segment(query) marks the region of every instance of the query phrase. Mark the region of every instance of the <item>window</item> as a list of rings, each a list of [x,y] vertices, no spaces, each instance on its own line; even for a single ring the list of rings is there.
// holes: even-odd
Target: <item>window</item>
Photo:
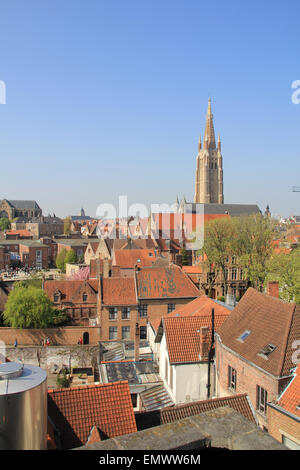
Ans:
[[[236,370],[230,366],[228,366],[228,388],[233,391],[237,390],[236,389],[236,376],[237,378]]]
[[[130,307],[123,307],[122,310],[122,318],[123,320],[130,319]]]
[[[244,342],[251,332],[250,330],[247,330],[243,332],[238,339],[239,341]]]
[[[85,293],[84,292],[82,298],[83,302],[86,302],[88,298],[88,295]]]
[[[136,408],[137,406],[137,394],[135,393],[133,394],[131,394],[131,399],[133,408]]]
[[[276,346],[272,344],[268,344],[263,348],[261,349],[260,354],[261,354],[267,357],[276,349]]]
[[[257,397],[256,408],[257,410],[265,415],[266,413],[267,394],[267,391],[261,387],[259,386],[257,386]]]
[[[168,313],[171,313],[174,309],[175,311],[175,304],[173,303],[169,303],[168,306]]]
[[[117,327],[109,327],[109,338],[110,340],[115,339],[117,339]]]
[[[237,270],[236,268],[232,268],[232,273],[231,271],[232,277],[231,275],[232,279],[232,280],[236,280],[237,278]]]
[[[59,302],[60,298],[60,295],[58,294],[54,294],[54,301],[55,303]]]
[[[140,326],[140,339],[147,339],[147,327],[145,326]]]
[[[300,445],[298,441],[298,443],[284,435],[282,435],[282,444],[283,444],[287,447],[292,450],[300,450]]]
[[[144,317],[147,316],[147,304],[142,304],[140,305],[139,306],[139,313],[140,317]]]
[[[126,326],[122,327],[122,339],[130,339],[130,328],[129,326]]]
[[[109,309],[109,320],[117,320],[117,316],[118,312],[116,307],[112,307],[110,308]]]

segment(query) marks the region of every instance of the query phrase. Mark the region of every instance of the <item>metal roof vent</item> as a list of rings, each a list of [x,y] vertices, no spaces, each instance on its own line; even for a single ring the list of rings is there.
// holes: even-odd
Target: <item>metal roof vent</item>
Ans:
[[[0,364],[0,380],[10,379],[14,378],[19,377],[23,374],[24,369],[24,365],[21,363],[10,362],[8,363],[4,363]]]

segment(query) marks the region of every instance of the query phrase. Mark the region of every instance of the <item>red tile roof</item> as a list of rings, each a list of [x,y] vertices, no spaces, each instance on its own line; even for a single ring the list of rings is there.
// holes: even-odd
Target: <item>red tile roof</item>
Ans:
[[[206,342],[210,342],[211,334],[211,314],[209,315],[188,316],[180,317],[165,317],[162,319],[163,327],[165,334],[170,364],[199,362],[200,346],[200,334],[199,332],[201,327],[208,327],[208,330]],[[215,331],[217,332],[220,327],[228,317],[229,312],[215,315]]]
[[[252,288],[249,288],[220,329],[218,333],[223,344],[246,360],[251,362],[276,377],[287,376],[291,374],[291,370],[296,366],[293,363],[292,356],[294,351],[292,346],[294,341],[300,338],[300,306],[293,303],[289,303],[259,292]],[[276,347],[268,356],[261,354],[262,349],[270,344]],[[243,342],[238,339],[247,329],[251,332]]]
[[[160,409],[161,424],[165,424],[173,422],[208,411],[222,407],[230,407],[255,424],[256,424],[256,419],[247,394],[241,394],[225,397],[217,398],[184,404],[166,408]]]
[[[156,267],[144,268],[139,271],[136,276],[137,280],[138,297],[141,299],[160,298],[194,298],[199,296],[200,292],[189,278],[188,276],[184,274],[179,266],[175,265],[171,265],[168,267]]]
[[[137,303],[136,293],[135,286],[135,282],[134,278],[116,277],[111,278],[104,278],[102,283],[103,295],[103,304],[106,305],[116,306],[119,305],[136,305]]]
[[[23,237],[32,237],[32,233],[30,231],[23,229],[24,230],[20,229],[21,230],[12,230],[6,231],[6,234],[9,235],[18,235],[22,238]]]
[[[84,386],[53,390],[48,390],[48,414],[61,434],[62,448],[69,449],[86,444],[92,429],[95,425],[99,430],[102,438],[110,438],[126,434],[132,433],[137,431],[134,415],[129,386],[127,381],[122,381],[107,384]]]
[[[122,269],[134,268],[135,264],[139,267],[151,266],[154,261],[156,257],[154,250],[142,249],[141,250],[135,249],[120,249],[115,251],[113,265],[118,265]]]
[[[212,308],[214,308],[215,315],[229,315],[232,309],[221,304],[212,299],[205,295],[203,295],[186,304],[177,308],[172,312],[168,314],[168,318],[178,316],[188,316],[211,315]]]
[[[300,418],[300,364],[299,364],[294,374],[293,378],[287,387],[281,395],[277,403],[281,408],[283,408],[290,413]]]
[[[96,301],[95,296],[98,291],[98,280],[52,280],[44,282],[44,289],[52,302],[54,294],[57,290],[62,294],[62,302],[73,302],[74,298],[81,289],[89,291],[93,294],[93,299],[87,301]]]

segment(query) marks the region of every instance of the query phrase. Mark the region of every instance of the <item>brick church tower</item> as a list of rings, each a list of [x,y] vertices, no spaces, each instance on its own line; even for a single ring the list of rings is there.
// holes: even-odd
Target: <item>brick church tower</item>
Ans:
[[[196,169],[196,179],[194,203],[211,203],[224,204],[223,188],[223,170],[222,165],[221,142],[219,136],[216,146],[213,122],[213,116],[211,110],[211,101],[209,98],[206,119],[206,123],[203,148],[202,149],[201,136],[199,139],[197,160]]]

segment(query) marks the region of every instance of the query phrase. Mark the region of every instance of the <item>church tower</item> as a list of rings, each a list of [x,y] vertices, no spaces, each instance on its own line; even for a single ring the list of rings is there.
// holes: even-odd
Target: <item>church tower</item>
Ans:
[[[220,135],[216,144],[213,122],[213,116],[211,110],[211,100],[209,98],[206,119],[206,123],[203,146],[202,148],[201,136],[200,135],[198,146],[198,151],[196,169],[196,179],[194,203],[214,203],[223,204],[224,202],[223,189],[223,176],[222,159]]]

